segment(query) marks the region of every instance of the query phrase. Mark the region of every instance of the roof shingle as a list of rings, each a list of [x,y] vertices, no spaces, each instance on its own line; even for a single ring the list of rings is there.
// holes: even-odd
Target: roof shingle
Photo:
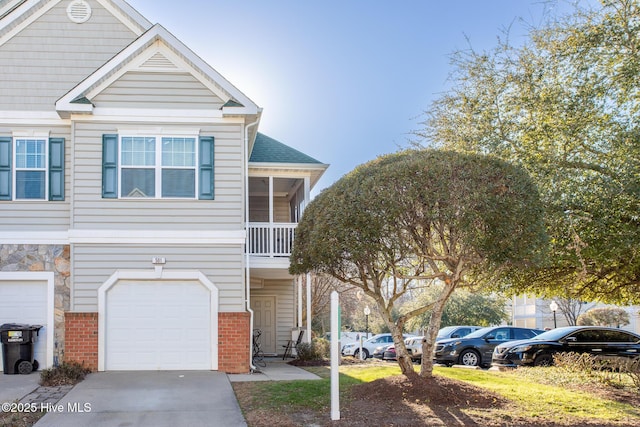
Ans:
[[[272,163],[284,163],[299,164],[304,163],[323,164],[315,159],[278,141],[258,132],[249,161],[251,162]]]

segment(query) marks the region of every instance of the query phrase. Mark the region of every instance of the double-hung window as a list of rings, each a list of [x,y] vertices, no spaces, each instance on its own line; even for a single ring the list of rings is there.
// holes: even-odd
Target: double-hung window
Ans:
[[[48,200],[57,201],[64,200],[64,139],[60,138],[36,137],[0,137],[0,200]]]
[[[213,137],[167,136],[133,136],[103,135],[103,198],[160,198],[213,199]]]

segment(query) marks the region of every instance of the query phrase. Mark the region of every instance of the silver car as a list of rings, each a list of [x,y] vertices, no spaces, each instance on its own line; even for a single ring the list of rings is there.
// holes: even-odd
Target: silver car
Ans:
[[[436,341],[451,338],[460,338],[465,336],[472,332],[482,328],[481,326],[471,326],[464,325],[460,326],[448,326],[440,329],[436,338]],[[422,342],[425,336],[418,336],[406,341],[408,351],[413,361],[420,361],[422,357]]]

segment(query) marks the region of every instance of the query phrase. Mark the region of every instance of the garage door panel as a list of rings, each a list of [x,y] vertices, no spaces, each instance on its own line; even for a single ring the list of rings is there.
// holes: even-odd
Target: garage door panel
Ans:
[[[34,348],[34,357],[39,363],[41,367],[46,367],[47,333],[49,327],[47,318],[48,314],[47,288],[48,284],[44,282],[18,281],[7,282],[0,282],[0,324],[10,323],[33,324],[43,325],[39,332]],[[0,372],[3,368],[2,353],[0,350]]]
[[[198,282],[177,283],[173,282],[121,282],[114,285],[106,294],[105,364],[106,370],[160,370],[183,369],[211,369],[211,322],[210,291]]]

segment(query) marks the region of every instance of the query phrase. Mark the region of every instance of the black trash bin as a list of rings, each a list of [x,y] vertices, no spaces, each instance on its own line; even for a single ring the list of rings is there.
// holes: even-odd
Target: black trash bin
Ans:
[[[0,326],[0,340],[2,344],[3,368],[4,374],[28,374],[38,369],[38,363],[34,358],[34,344],[42,326],[40,325],[33,325],[9,323]]]

